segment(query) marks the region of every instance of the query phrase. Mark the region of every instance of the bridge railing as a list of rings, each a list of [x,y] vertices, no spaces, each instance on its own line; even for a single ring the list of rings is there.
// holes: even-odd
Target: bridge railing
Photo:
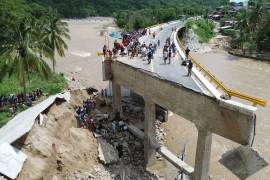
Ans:
[[[264,107],[266,106],[267,102],[267,101],[261,98],[254,97],[237,91],[231,89],[225,86],[222,81],[221,81],[216,77],[200,63],[196,61],[194,57],[191,56],[193,55],[189,55],[189,59],[191,60],[198,70],[204,74],[204,76],[207,76],[210,82],[215,84],[217,86],[216,88],[220,89],[230,97],[235,97],[246,100],[253,103],[252,104],[253,106],[260,105]],[[178,36],[178,35],[176,37],[179,45],[183,52],[184,50],[185,52],[185,48],[181,42]],[[176,33],[178,34],[178,32]]]

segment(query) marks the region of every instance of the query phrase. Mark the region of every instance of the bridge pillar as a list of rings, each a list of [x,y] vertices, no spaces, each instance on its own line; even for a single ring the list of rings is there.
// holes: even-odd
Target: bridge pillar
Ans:
[[[121,116],[122,115],[122,111],[121,98],[121,86],[115,82],[113,80],[112,82],[112,97],[113,111],[116,112],[120,112]]]
[[[155,114],[155,103],[154,103],[150,100],[145,100],[145,108],[144,112],[145,116],[144,121],[144,155],[146,164],[146,168],[147,166],[151,166],[155,161],[155,155],[156,151],[154,145],[155,147],[156,141],[156,137]]]
[[[211,132],[206,130],[199,127],[197,127],[198,131],[198,135],[196,152],[195,167],[194,176],[194,180],[208,180],[209,178],[209,170],[210,158],[211,150],[212,138],[212,134]]]

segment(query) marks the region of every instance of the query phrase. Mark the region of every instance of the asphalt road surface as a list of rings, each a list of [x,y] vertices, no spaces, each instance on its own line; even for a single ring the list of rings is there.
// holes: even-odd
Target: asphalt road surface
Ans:
[[[192,77],[187,77],[187,68],[181,65],[182,60],[178,54],[171,59],[171,63],[169,65],[167,59],[167,64],[164,63],[162,50],[167,38],[170,37],[173,42],[172,32],[172,28],[179,27],[183,26],[183,23],[179,21],[176,22],[173,22],[169,24],[162,25],[162,30],[159,30],[159,27],[151,28],[151,33],[156,32],[156,37],[157,38],[153,39],[152,35],[149,35],[141,37],[140,40],[141,43],[145,42],[148,47],[150,42],[154,42],[160,40],[160,45],[155,53],[151,63],[149,65],[146,59],[144,62],[141,58],[137,57],[131,58],[127,56],[122,57],[118,57],[116,60],[137,68],[154,73],[162,79],[166,79],[167,80],[178,84],[185,87],[199,92],[203,92],[202,90]]]

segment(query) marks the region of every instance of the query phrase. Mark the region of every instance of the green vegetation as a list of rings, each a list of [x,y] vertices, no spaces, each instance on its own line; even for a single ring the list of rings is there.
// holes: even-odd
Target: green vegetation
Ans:
[[[68,25],[66,22],[61,21],[60,17],[58,15],[57,11],[50,8],[49,11],[48,20],[48,24],[43,35],[40,36],[44,37],[45,44],[47,44],[52,51],[53,70],[55,73],[55,66],[56,62],[55,57],[55,52],[57,52],[60,57],[64,57],[65,55],[65,50],[67,49],[67,45],[64,40],[63,37],[67,39],[70,39],[70,37],[68,33],[69,32]]]
[[[50,14],[50,9],[51,7],[57,10],[60,16],[66,18],[84,18],[90,16],[111,16],[115,17],[119,26],[129,31],[142,27],[177,19],[182,15],[192,16],[199,15],[205,15],[212,9],[218,6],[228,4],[228,0],[222,0],[218,1],[214,0],[207,0],[203,1],[199,0],[120,0],[57,0],[59,1],[53,0],[2,0],[0,3],[0,8],[1,12],[12,10],[9,14],[12,14],[11,19],[13,20],[19,17],[23,17],[27,14],[32,15],[38,18]],[[9,18],[4,21],[11,23]]]
[[[56,11],[49,8],[47,12],[44,7],[37,5],[33,6],[38,9],[34,9],[23,0],[1,0],[0,3],[0,95],[18,94],[23,92],[25,97],[27,93],[39,88],[46,94],[54,94],[62,91],[66,86],[66,81],[63,75],[52,73],[51,69],[45,60],[52,60],[55,66],[55,53],[58,53],[61,57],[65,55],[64,51],[68,48],[64,39],[69,38],[67,24],[61,20]],[[10,118],[9,105],[4,107],[0,107],[0,127],[6,123]],[[20,112],[28,107],[23,104],[19,104],[15,112]]]
[[[127,31],[132,31],[136,29],[149,26],[174,20],[181,18],[181,15],[185,15],[184,14],[188,16],[201,15],[205,12],[205,8],[196,4],[192,5],[194,6],[188,7],[180,6],[172,7],[168,7],[153,9],[148,9],[133,11],[121,11],[114,13],[114,17],[115,17],[117,25],[122,28],[123,28]]]
[[[0,128],[8,122],[10,118],[10,113],[6,111],[0,111]]]
[[[245,51],[249,50],[262,51],[269,51],[270,49],[270,11],[265,8],[262,4],[258,3],[254,3],[253,6],[248,9],[244,9],[238,12],[236,16],[238,23],[237,27],[235,32],[231,34],[232,39],[232,43],[231,44],[232,48],[236,48],[241,49],[245,54]]]
[[[30,75],[29,81],[28,84],[26,91],[28,93],[38,88],[42,89],[43,93],[48,95],[62,92],[66,87],[67,83],[63,75],[64,74],[53,74],[53,75],[48,81],[43,79],[42,77],[34,75]],[[13,76],[9,77],[5,77],[1,83],[0,86],[0,95],[8,96],[12,93],[13,94],[17,94],[22,92],[23,90],[16,76]],[[0,109],[0,128],[8,122],[12,117],[11,118],[11,114],[9,111],[10,106],[7,106]],[[17,112],[21,112],[26,109],[28,107],[22,104],[19,104],[17,108]]]
[[[0,8],[2,9],[0,19],[1,19],[0,23],[4,26],[0,33],[2,37],[0,43],[0,80],[2,80],[8,76],[10,77],[15,76],[19,83],[23,88],[23,92],[26,93],[27,87],[26,85],[30,85],[31,75],[39,76],[47,80],[52,77],[51,69],[44,59],[44,58],[51,59],[55,66],[55,51],[61,56],[65,56],[64,50],[68,48],[63,38],[69,38],[67,24],[68,23],[62,22],[60,18],[55,10],[49,9],[48,14],[41,17],[37,17],[31,14],[31,8],[27,6],[23,0],[16,0],[16,4],[11,3],[7,0],[3,0]]]
[[[32,14],[39,15],[39,16],[47,12],[45,11],[51,7],[57,9],[59,13],[62,17],[69,18],[82,18],[90,16],[112,16],[116,18],[116,21],[119,27],[123,28],[128,31],[132,31],[138,28],[178,19],[183,15],[191,16],[200,15],[206,15],[209,10],[214,8],[218,6],[228,4],[228,0],[214,1],[216,0],[208,0],[204,1],[198,0],[120,0],[59,0],[26,0],[32,10]]]
[[[192,29],[198,36],[200,41],[203,42],[207,42],[215,35],[213,30],[214,28],[214,23],[212,21],[203,19],[199,19],[197,20],[189,20],[186,24],[187,28]]]
[[[27,93],[37,89],[37,88],[41,88],[44,93],[49,94],[54,94],[58,93],[62,91],[66,88],[67,84],[67,83],[63,75],[64,74],[55,74],[48,80],[46,80],[40,76],[31,74],[29,78],[28,87],[27,85],[26,91]],[[23,88],[21,87],[20,83],[16,77],[17,76],[12,76],[10,77],[5,77],[1,83],[0,86],[0,95],[3,95],[8,96],[11,94],[17,94],[23,92]]]
[[[58,10],[61,15],[66,18],[82,18],[90,16],[111,16],[115,13],[122,11],[137,11],[151,9],[151,10],[158,9],[162,9],[170,7],[184,7],[184,6],[192,11],[195,9],[193,6],[195,4],[201,7],[203,6],[210,8],[214,8],[220,5],[226,4],[229,0],[222,0],[218,1],[214,0],[207,0],[203,1],[199,0],[26,0],[32,9],[36,12],[41,11],[49,7],[52,7]]]

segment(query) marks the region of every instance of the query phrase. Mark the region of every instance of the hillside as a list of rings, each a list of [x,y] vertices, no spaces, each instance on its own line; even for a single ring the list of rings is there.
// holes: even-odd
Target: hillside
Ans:
[[[51,6],[57,9],[61,15],[67,18],[75,17],[79,18],[80,17],[84,17],[97,15],[104,16],[112,16],[112,14],[119,11],[128,10],[155,9],[160,8],[171,7],[175,7],[188,6],[191,8],[195,4],[207,7],[212,7],[212,8],[225,3],[229,1],[227,0],[216,1],[214,0],[182,0],[120,0],[122,1],[116,0],[26,0],[34,10],[41,10],[45,7]]]

